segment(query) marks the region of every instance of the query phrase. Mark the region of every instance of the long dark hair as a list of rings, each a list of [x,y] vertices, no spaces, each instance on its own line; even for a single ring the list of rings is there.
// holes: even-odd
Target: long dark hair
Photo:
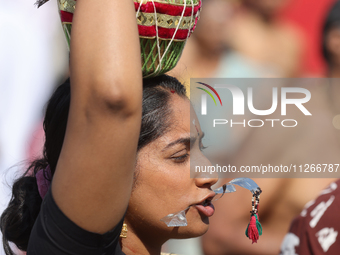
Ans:
[[[340,27],[340,1],[336,1],[332,6],[329,11],[325,21],[323,25],[322,36],[322,50],[323,56],[329,66],[333,65],[332,64],[331,54],[328,49],[326,43],[328,34],[331,30],[335,28]]]
[[[66,130],[70,101],[70,79],[58,87],[50,99],[47,106],[44,121],[45,141],[43,153],[43,157],[33,162],[28,168],[21,178],[16,180],[12,189],[12,197],[8,206],[4,211],[0,219],[0,226],[3,236],[3,245],[7,255],[12,255],[14,254],[10,247],[9,242],[13,242],[21,250],[26,251],[30,234],[36,219],[39,213],[42,200],[39,194],[35,175],[38,171],[45,168],[49,165],[53,177],[61,150]],[[143,80],[143,101],[141,130],[138,143],[138,150],[139,150],[165,133],[169,127],[171,110],[168,104],[171,93],[176,93],[182,97],[186,97],[186,91],[184,86],[175,78],[166,75],[162,75],[157,77]]]

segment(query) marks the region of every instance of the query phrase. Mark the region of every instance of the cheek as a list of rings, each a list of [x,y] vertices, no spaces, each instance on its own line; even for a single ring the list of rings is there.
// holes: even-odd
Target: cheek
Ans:
[[[339,51],[340,45],[340,34],[338,33],[333,33],[333,34],[328,40],[328,45],[327,45],[329,50],[331,53],[331,54],[335,55],[339,55],[340,49]]]
[[[192,197],[190,200],[190,194],[192,191],[193,183],[192,185],[193,179],[190,179],[190,175],[189,170],[185,171],[181,175],[180,171],[172,171],[168,168],[162,169],[154,165],[146,169],[140,169],[138,177],[136,181],[136,185],[130,197],[128,213],[131,216],[155,225],[163,224],[160,219],[171,213],[183,210],[193,202]]]
[[[197,201],[195,180],[190,177],[189,164],[185,165],[172,166],[164,163],[160,168],[161,162],[157,164],[149,164],[147,169],[140,169],[135,188],[132,193],[130,198],[128,211],[125,219],[137,230],[151,233],[156,231],[160,234],[162,233],[170,238],[187,238],[199,236],[205,233],[208,229],[208,219],[202,217],[193,206],[187,211],[186,216],[188,223],[188,227],[181,227],[176,231],[172,228],[167,227],[165,223],[159,220],[171,213],[175,213],[183,210],[193,203]]]

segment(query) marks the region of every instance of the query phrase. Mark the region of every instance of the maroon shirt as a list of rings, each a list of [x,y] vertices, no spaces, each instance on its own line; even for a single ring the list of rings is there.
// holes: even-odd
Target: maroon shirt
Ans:
[[[280,255],[340,255],[340,238],[339,234],[340,230],[340,180],[330,184],[330,185],[320,193],[319,197],[307,203],[305,207],[298,217],[293,220],[289,231],[282,242]]]

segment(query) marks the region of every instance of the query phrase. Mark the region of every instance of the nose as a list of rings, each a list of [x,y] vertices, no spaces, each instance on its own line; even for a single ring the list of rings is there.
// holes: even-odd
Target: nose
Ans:
[[[214,171],[210,171],[208,170],[212,165],[209,159],[201,152],[198,154],[193,156],[192,167],[192,176],[195,180],[195,183],[197,187],[202,188],[206,188],[210,189],[218,180],[218,173]],[[201,171],[196,171],[196,165],[201,166]]]
[[[211,187],[212,186],[217,183],[218,179],[218,177],[217,173],[212,174],[208,173],[207,175],[207,173],[203,176],[197,176],[195,179],[195,183],[197,187],[202,188],[206,188],[210,189]]]

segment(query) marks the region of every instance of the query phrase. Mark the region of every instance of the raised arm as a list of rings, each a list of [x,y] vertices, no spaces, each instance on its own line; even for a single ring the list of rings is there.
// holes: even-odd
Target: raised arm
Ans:
[[[52,183],[52,194],[57,204],[64,213],[68,217],[79,226],[86,230],[98,233],[104,233],[113,228],[122,218],[127,207],[131,191],[138,139],[140,128],[142,100],[142,79],[139,41],[134,8],[132,0],[77,0],[76,10],[73,18],[71,49],[71,102],[65,139]]]

